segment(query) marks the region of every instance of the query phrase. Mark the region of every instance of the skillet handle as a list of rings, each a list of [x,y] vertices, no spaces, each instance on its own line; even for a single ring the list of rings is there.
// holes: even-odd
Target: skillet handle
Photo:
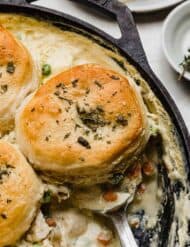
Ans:
[[[115,39],[115,44],[118,46],[128,54],[136,62],[151,76],[155,78],[155,76],[153,72],[148,63],[140,38],[135,22],[131,12],[130,11],[126,6],[116,0],[77,0],[84,4],[93,5],[97,9],[100,11],[104,12],[104,13],[113,17],[116,19],[119,25],[122,34],[120,39]]]

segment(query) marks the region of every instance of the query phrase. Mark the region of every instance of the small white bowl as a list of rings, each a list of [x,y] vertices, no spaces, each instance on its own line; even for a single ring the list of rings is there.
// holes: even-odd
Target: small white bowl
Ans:
[[[172,6],[176,5],[184,0],[120,0],[121,2],[126,3],[128,7],[129,7],[132,12],[139,13],[144,13],[158,11]]]
[[[165,22],[163,27],[162,38],[162,44],[165,55],[168,61],[173,68],[180,74],[181,74],[183,70],[181,66],[179,64],[183,61],[184,57],[188,52],[188,49],[190,49],[190,1],[186,1],[186,2],[182,4],[173,10],[168,16]],[[183,75],[186,79],[190,80],[190,73],[188,72],[187,72]]]

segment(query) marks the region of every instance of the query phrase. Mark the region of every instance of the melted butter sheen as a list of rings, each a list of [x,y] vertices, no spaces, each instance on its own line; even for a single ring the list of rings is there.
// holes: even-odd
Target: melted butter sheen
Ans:
[[[147,84],[133,67],[123,59],[128,72],[123,71],[115,61],[110,57],[114,57],[123,60],[120,56],[96,44],[92,41],[78,34],[67,31],[62,31],[48,23],[35,20],[27,17],[16,15],[0,14],[0,23],[7,28],[24,43],[31,53],[39,71],[40,76],[39,86],[52,76],[64,70],[76,65],[87,63],[96,63],[113,69],[128,76],[129,81],[134,85],[134,79],[140,81],[141,83],[138,89],[141,92],[149,110],[149,123],[155,128],[157,128],[162,137],[164,152],[163,160],[165,161],[171,181],[180,180],[185,186],[185,174],[183,160],[177,139],[174,133],[173,126],[167,114],[158,100],[157,100]],[[179,198],[175,198],[176,207],[175,216],[178,220],[179,230],[178,229],[179,239],[179,246],[183,247],[185,243],[189,238],[187,231],[187,224],[189,217],[189,212],[190,205],[188,196],[185,191]],[[95,237],[100,231],[106,227],[101,225],[93,218],[88,219],[88,227],[85,233],[78,238],[72,238],[72,242],[65,230],[62,232],[62,238],[70,243],[72,247],[76,246],[89,247],[98,246]],[[144,197],[141,203],[134,205],[131,210],[135,211],[143,208],[150,217],[153,226],[157,220],[156,215],[158,210],[160,201],[155,199],[155,190],[159,190],[158,189],[154,180],[148,186],[147,192]],[[171,231],[169,233],[169,242],[168,246],[173,247],[175,246],[174,240],[176,235],[176,222],[173,222]],[[50,64],[52,72],[50,76],[46,77],[41,75],[41,69],[44,64]],[[32,247],[32,244],[24,240],[16,246],[20,247]],[[15,143],[14,133],[4,137],[5,139]],[[47,239],[43,241],[42,247],[51,247],[52,243]],[[109,246],[115,247],[120,245],[115,239]],[[157,245],[156,240],[151,246],[156,247]],[[68,246],[65,241],[61,246]],[[72,212],[66,212],[72,217]],[[59,225],[62,224],[60,219]]]

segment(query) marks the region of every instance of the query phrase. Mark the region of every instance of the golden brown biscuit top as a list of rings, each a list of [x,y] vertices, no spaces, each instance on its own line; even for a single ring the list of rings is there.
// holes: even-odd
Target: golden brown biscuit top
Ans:
[[[29,159],[35,165],[37,169],[71,173],[73,169],[76,169],[108,166],[136,142],[138,138],[142,136],[145,126],[145,119],[143,108],[135,91],[129,83],[127,79],[116,72],[93,64],[88,64],[74,67],[56,76],[43,85],[21,110],[17,117],[17,137],[22,150]],[[85,169],[83,169],[83,173],[85,174]]]
[[[0,141],[0,247],[14,244],[29,228],[37,210],[39,201],[42,195],[42,190],[43,188],[39,180],[31,167],[26,161],[22,154],[13,146],[4,141]]]
[[[15,105],[13,109],[10,108],[18,103],[19,98],[26,94],[25,92],[21,92],[21,88],[28,91],[26,88],[28,83],[31,83],[30,78],[32,77],[33,69],[33,63],[31,57],[25,47],[18,41],[14,38],[12,34],[1,26],[0,27],[0,106],[1,104],[0,113],[0,131],[8,128],[8,126],[13,117],[12,115],[15,111]]]

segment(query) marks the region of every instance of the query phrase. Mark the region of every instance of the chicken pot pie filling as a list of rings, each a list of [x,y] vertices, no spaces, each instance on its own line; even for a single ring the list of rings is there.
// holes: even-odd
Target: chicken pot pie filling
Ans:
[[[98,38],[87,39],[84,34],[78,34],[70,30],[62,30],[48,23],[19,15],[0,14],[0,24],[13,34],[27,47],[35,62],[41,76],[39,82],[39,88],[56,75],[74,66],[84,64],[96,64],[113,70],[127,77],[128,81],[140,93],[146,107],[146,112],[148,120],[149,138],[146,146],[141,153],[132,158],[132,163],[123,174],[116,170],[106,183],[82,188],[68,184],[57,183],[54,175],[47,180],[45,174],[37,173],[43,180],[44,194],[41,200],[41,206],[30,228],[15,246],[24,247],[79,246],[83,247],[88,246],[120,246],[117,236],[110,224],[103,218],[94,214],[93,210],[101,209],[105,211],[116,207],[128,198],[129,205],[127,215],[139,246],[189,246],[189,218],[188,214],[189,202],[189,191],[183,157],[179,141],[173,125],[168,115],[147,84],[133,66],[120,56],[116,50],[107,49],[92,40]],[[17,146],[15,131],[11,131],[0,138]],[[163,218],[170,218],[167,222]],[[169,215],[166,209],[170,210]],[[120,162],[120,166],[125,165]]]

